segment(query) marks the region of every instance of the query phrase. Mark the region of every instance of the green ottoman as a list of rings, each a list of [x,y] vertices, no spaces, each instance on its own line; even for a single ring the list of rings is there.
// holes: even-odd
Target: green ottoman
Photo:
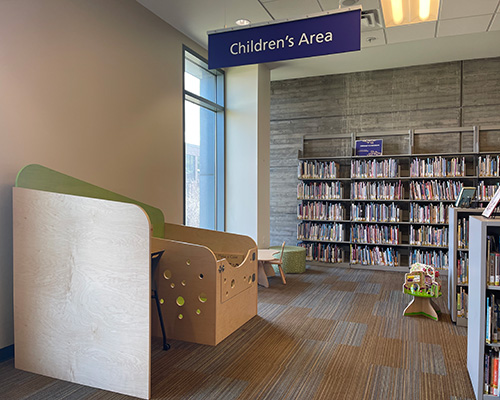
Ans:
[[[285,246],[284,251],[282,263],[282,267],[285,273],[304,273],[306,269],[306,249],[302,247],[296,246]],[[281,246],[273,246],[269,248],[281,251]],[[281,253],[278,253],[273,256],[279,259]]]

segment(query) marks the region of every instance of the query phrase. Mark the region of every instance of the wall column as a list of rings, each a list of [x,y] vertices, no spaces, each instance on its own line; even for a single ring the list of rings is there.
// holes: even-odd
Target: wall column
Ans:
[[[226,74],[226,231],[248,235],[254,239],[260,247],[268,247],[270,239],[270,95],[270,72],[268,68],[262,65],[254,65],[227,69]]]

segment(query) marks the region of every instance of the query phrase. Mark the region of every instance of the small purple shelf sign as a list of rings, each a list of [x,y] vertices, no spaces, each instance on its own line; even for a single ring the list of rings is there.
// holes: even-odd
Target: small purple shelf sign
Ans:
[[[382,155],[383,139],[374,139],[370,140],[357,140],[355,144],[355,156],[363,156]]]

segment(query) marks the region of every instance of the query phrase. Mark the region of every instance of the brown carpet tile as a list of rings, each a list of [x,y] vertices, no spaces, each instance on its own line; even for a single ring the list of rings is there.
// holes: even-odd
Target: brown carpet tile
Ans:
[[[163,352],[158,338],[153,339],[152,370],[152,399],[231,400],[275,399],[351,400],[470,400],[474,398],[466,367],[467,329],[452,324],[446,308],[446,278],[442,280],[443,296],[435,301],[442,311],[439,322],[422,317],[403,317],[402,313],[411,298],[401,292],[404,275],[400,273],[315,266],[308,266],[305,274],[287,274],[287,285],[282,285],[280,277],[270,278],[270,288],[259,288],[258,315],[217,346],[213,347],[171,340],[171,350]],[[51,399],[94,400],[122,400],[130,397],[52,379],[14,369],[12,359],[0,363],[0,400],[40,400]]]

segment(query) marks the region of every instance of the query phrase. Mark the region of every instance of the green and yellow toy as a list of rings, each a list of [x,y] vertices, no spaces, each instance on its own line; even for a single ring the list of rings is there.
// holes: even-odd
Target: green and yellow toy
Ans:
[[[403,292],[412,295],[413,299],[405,309],[403,315],[407,316],[422,315],[437,321],[440,309],[431,299],[441,296],[441,285],[437,279],[439,272],[434,269],[434,267],[425,264],[415,263],[410,267],[410,272],[405,274],[405,282],[403,286]]]

